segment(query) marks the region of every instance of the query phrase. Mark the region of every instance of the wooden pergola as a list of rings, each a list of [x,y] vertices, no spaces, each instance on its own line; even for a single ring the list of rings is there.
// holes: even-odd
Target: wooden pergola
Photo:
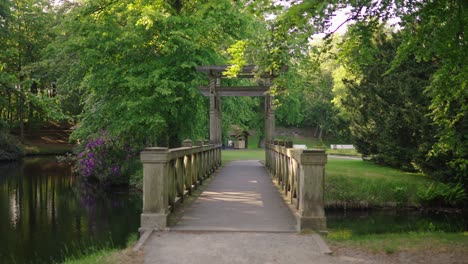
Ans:
[[[222,86],[222,78],[228,78],[224,74],[229,66],[225,65],[214,65],[210,66],[198,66],[196,70],[207,74],[209,79],[209,85],[199,87],[199,91],[204,95],[210,97],[210,141],[214,144],[222,144],[222,123],[221,97],[226,96],[261,96],[265,97],[265,143],[270,143],[273,139],[275,127],[275,115],[272,103],[272,97],[269,91],[274,79],[278,75],[270,74],[265,74],[258,76],[254,75],[257,67],[253,65],[246,66],[238,73],[237,78],[259,78],[264,79],[263,85],[251,86]],[[282,70],[286,71],[287,69]]]

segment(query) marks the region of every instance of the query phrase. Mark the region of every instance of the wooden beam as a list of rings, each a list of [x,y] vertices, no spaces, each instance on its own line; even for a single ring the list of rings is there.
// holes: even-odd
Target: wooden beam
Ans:
[[[198,66],[196,67],[197,71],[206,73],[211,76],[213,77],[222,78],[228,78],[222,73],[224,72],[228,69],[229,65],[211,65],[209,66]],[[236,77],[237,78],[253,78],[257,77],[262,78],[274,78],[278,76],[277,73],[273,74],[269,74],[265,73],[260,76],[256,76],[255,74],[257,70],[257,66],[253,65],[247,65],[242,68]],[[286,66],[279,70],[279,72],[284,72],[288,71],[288,67]]]
[[[265,93],[271,88],[268,86],[231,86],[227,87],[217,87],[217,91],[220,96],[265,96]],[[205,96],[210,96],[210,90],[208,86],[201,86],[200,88],[199,86],[199,91]]]

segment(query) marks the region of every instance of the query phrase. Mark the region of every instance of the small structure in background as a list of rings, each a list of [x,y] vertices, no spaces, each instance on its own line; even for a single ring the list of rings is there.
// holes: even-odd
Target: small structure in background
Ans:
[[[231,125],[231,129],[229,132],[228,148],[240,149],[244,149],[248,148],[248,138],[251,134],[249,131],[245,130],[238,125]]]
[[[307,149],[307,146],[304,144],[293,144],[293,148],[296,149]]]
[[[353,145],[349,144],[334,144],[330,145],[330,148],[335,150],[340,149],[348,149],[352,150],[355,149]]]

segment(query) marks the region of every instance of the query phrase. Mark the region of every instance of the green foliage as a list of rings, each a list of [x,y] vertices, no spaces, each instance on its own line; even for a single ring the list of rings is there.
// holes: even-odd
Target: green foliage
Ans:
[[[242,69],[246,64],[247,63],[244,55],[246,49],[247,43],[247,42],[243,40],[239,40],[228,48],[227,50],[230,55],[232,59],[228,61],[230,66],[231,65],[224,74],[229,77],[235,77]]]
[[[263,110],[260,102],[264,100],[263,98],[245,97],[224,97],[222,101],[222,115],[223,137],[226,142],[229,133],[232,129],[231,125],[236,125],[240,126],[243,130],[254,130],[262,137],[264,123],[263,118]]]
[[[431,62],[438,65],[437,69],[431,79],[431,83],[426,87],[426,93],[431,97],[430,116],[433,122],[438,125],[437,136],[437,142],[432,146],[431,157],[437,160],[447,160],[449,176],[442,180],[462,183],[466,188],[468,184],[468,162],[466,158],[468,154],[468,124],[466,120],[468,113],[468,91],[467,87],[468,71],[466,65],[468,53],[464,30],[468,22],[468,17],[466,13],[467,4],[463,1],[427,1],[418,5],[416,11],[403,18],[403,26],[407,28],[404,32],[404,41],[400,47],[394,65],[398,65],[409,56],[414,55],[418,60]]]
[[[432,183],[429,187],[425,188],[420,188],[417,193],[419,199],[421,203],[427,206],[452,206],[454,207],[462,205],[466,203],[468,197],[462,185],[460,184],[456,184]]]
[[[206,82],[206,77],[196,72],[195,66],[220,63],[224,62],[223,51],[240,38],[249,34],[249,26],[255,23],[254,19],[242,11],[242,3],[235,3],[228,1],[205,2],[199,1],[161,1],[154,5],[151,1],[142,1],[135,3],[131,1],[103,1],[99,3],[88,1],[82,5],[75,7],[68,13],[55,43],[49,47],[50,60],[65,66],[60,70],[59,85],[80,95],[83,108],[78,129],[73,134],[74,139],[84,139],[102,128],[111,134],[131,138],[135,142],[149,145],[154,144],[171,147],[180,145],[181,139],[206,137],[208,128],[206,101],[197,91],[197,87]],[[65,64],[63,58],[69,60]]]
[[[355,145],[360,153],[366,156],[370,156],[377,162],[406,170],[425,169],[433,161],[427,161],[426,156],[434,142],[433,131],[439,129],[428,119],[430,99],[423,91],[429,83],[431,75],[434,71],[434,67],[429,63],[417,62],[413,59],[409,59],[390,72],[387,72],[395,56],[397,48],[400,42],[400,35],[387,33],[381,25],[358,24],[352,27],[346,36],[339,55],[345,69],[354,77],[342,79],[346,92],[341,97],[341,104],[350,119],[351,132],[355,140]],[[374,27],[372,34],[362,35],[360,27]]]
[[[408,201],[410,196],[408,193],[408,191],[405,186],[397,186],[393,188],[393,190],[394,196],[396,201],[397,207],[403,207],[408,204]]]
[[[295,63],[283,77],[287,82],[288,86],[288,90],[279,94],[277,99],[280,103],[276,110],[276,114],[279,125],[287,126],[308,127],[313,127],[318,129],[317,138],[322,139],[322,134],[345,140],[349,138],[348,121],[340,115],[338,108],[332,103],[333,95],[333,82],[332,72],[337,67],[337,63],[331,56],[327,55],[323,56],[317,51],[311,51],[308,56]],[[326,47],[323,43],[316,43],[312,48],[319,49]]]
[[[1,128],[0,129],[0,161],[11,161],[20,159],[24,154],[24,152],[23,148],[21,144],[16,138],[12,136],[5,130]]]
[[[466,1],[453,0],[447,1],[407,1],[403,0],[375,2],[371,1],[338,0],[334,1],[304,1],[294,4],[277,20],[280,26],[288,28],[291,38],[308,33],[309,36],[318,31],[327,32],[327,41],[336,28],[331,28],[330,21],[334,12],[345,7],[350,7],[347,20],[356,22],[348,30],[348,39],[340,47],[342,56],[341,61],[346,64],[348,87],[361,88],[362,93],[352,94],[337,87],[338,96],[348,93],[351,102],[356,97],[354,105],[348,104],[347,113],[351,115],[364,109],[375,112],[375,106],[380,104],[379,109],[390,110],[390,118],[403,121],[403,126],[396,125],[382,127],[382,122],[375,124],[376,120],[362,115],[359,121],[354,114],[353,124],[360,123],[360,127],[354,126],[352,132],[358,139],[357,144],[366,155],[378,154],[380,162],[407,169],[418,168],[431,173],[435,178],[443,181],[458,182],[468,187],[467,159],[468,129],[466,120],[468,91],[466,83],[468,72],[466,61],[468,49],[464,31],[467,23]],[[398,28],[392,28],[397,32],[398,40],[379,41],[375,36],[380,21],[386,22],[395,17],[401,19]],[[401,142],[394,142],[395,147],[379,142],[368,144],[382,139],[381,132],[391,131],[410,139],[407,147]],[[394,96],[409,99],[396,103],[387,97],[391,92],[397,92]],[[319,29],[309,27],[307,33],[301,30],[310,24],[318,25]],[[387,134],[389,142],[398,139],[398,135]],[[387,116],[387,110],[379,113],[383,117]],[[387,86],[393,88],[388,91],[381,89]],[[414,129],[407,126],[414,123]],[[335,104],[340,105],[339,97]]]

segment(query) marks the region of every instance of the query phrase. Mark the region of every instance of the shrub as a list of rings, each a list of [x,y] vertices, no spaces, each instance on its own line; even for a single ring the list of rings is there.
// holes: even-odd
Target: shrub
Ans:
[[[87,179],[93,179],[97,180],[101,183],[108,185],[128,185],[128,178],[131,161],[136,152],[127,144],[115,137],[109,136],[106,132],[102,131],[98,137],[89,140],[82,151],[78,155],[75,170],[79,175]]]
[[[22,146],[20,142],[14,137],[10,135],[7,131],[0,128],[0,161],[8,161],[17,160],[21,158],[24,154],[24,151]]]
[[[417,195],[421,203],[421,204],[429,206],[459,206],[466,202],[467,196],[463,187],[461,184],[449,184],[439,183],[435,184],[433,183],[426,189],[418,189]]]

